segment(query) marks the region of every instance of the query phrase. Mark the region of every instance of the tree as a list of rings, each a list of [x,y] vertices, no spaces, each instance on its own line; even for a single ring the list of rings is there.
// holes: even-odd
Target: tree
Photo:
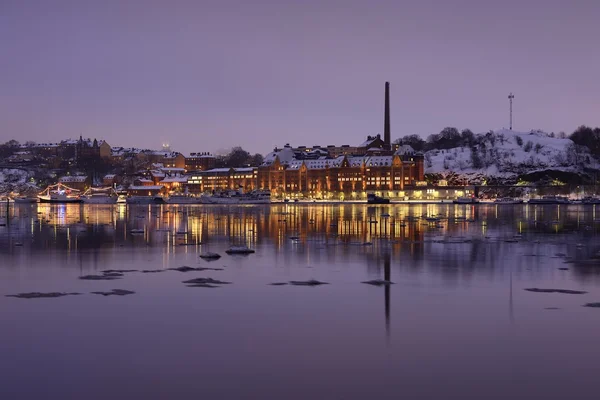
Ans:
[[[523,140],[520,136],[516,136],[516,143],[520,146],[524,145],[523,144]]]
[[[250,165],[253,166],[260,166],[263,162],[263,156],[259,153],[257,153],[253,155],[250,160]]]
[[[467,146],[471,147],[474,144],[475,140],[475,136],[473,132],[469,129],[463,129],[461,133],[461,141],[463,146]]]
[[[12,139],[8,141],[4,144],[4,146],[12,148],[15,148],[20,146],[20,143],[16,140]]]
[[[246,151],[242,148],[238,146],[239,147],[233,147],[230,151],[225,158],[225,166],[232,168],[242,167],[246,167],[250,164],[251,160],[250,153]]]
[[[412,135],[408,135],[396,140],[395,144],[404,145],[408,145],[412,147],[415,151],[419,152],[424,150],[425,148],[425,142],[419,135],[413,134]]]
[[[453,127],[446,127],[441,131],[439,135],[439,139],[437,143],[438,148],[450,149],[459,146],[461,141],[461,135],[457,129]]]
[[[474,169],[478,169],[482,168],[483,164],[476,146],[472,146],[474,147],[471,147],[471,162]]]
[[[600,155],[600,128],[595,128],[593,129],[590,127],[582,125],[576,129],[570,137],[573,142],[578,145],[587,147],[592,154],[597,156]]]

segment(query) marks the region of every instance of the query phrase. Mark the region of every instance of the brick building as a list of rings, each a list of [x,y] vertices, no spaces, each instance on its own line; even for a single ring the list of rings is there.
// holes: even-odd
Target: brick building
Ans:
[[[209,154],[207,151],[203,153],[190,153],[190,157],[185,157],[185,167],[186,171],[205,171],[214,168],[216,159],[214,155]]]

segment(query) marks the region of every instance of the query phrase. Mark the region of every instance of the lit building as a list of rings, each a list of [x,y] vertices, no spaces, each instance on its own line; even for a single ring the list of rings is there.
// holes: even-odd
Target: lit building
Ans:
[[[185,167],[186,171],[203,171],[208,170],[214,168],[216,159],[214,155],[212,155],[207,152],[201,153],[190,153],[190,157],[185,157]]]
[[[215,192],[230,190],[235,190],[242,189],[245,193],[257,189],[257,168],[252,167],[246,168],[217,168],[205,171],[202,171],[190,174],[185,185],[189,193]]]

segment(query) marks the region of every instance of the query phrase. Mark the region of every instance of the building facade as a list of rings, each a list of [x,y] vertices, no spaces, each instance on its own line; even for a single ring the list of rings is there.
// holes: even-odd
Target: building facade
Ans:
[[[190,153],[190,157],[185,157],[185,167],[186,171],[205,171],[214,168],[216,159],[214,155],[213,155],[206,152],[202,153]]]

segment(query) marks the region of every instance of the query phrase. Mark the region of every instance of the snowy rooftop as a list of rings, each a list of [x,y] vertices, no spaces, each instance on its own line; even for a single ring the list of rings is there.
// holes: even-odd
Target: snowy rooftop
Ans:
[[[161,180],[160,183],[186,183],[188,179],[188,177],[186,176],[179,176],[175,177],[167,177]]]
[[[399,155],[410,155],[415,154],[415,150],[409,145],[403,145],[399,147],[394,154]]]
[[[150,185],[148,186],[131,186],[130,185],[129,190],[160,190],[165,186],[161,185]]]
[[[64,183],[70,183],[68,182],[74,183],[72,182],[82,183],[86,181],[87,180],[87,176],[64,176],[59,178],[59,182]]]
[[[234,172],[241,172],[243,173],[254,172],[254,168],[250,167],[246,167],[242,168],[233,168]]]

